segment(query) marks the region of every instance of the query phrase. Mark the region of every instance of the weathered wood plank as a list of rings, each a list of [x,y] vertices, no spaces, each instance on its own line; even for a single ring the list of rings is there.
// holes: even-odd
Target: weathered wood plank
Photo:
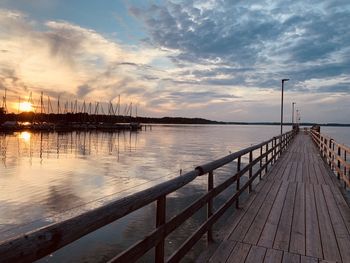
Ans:
[[[305,160],[302,165],[303,165],[303,182],[306,183],[310,183],[310,177],[308,169],[308,167],[307,163],[309,163],[309,160]]]
[[[291,234],[290,246],[289,251],[293,253],[297,253],[303,255],[305,255],[305,184],[303,183],[298,183],[297,188],[294,211],[292,227]]]
[[[227,227],[223,230],[221,235],[224,236],[224,239],[228,239],[243,217],[249,209],[249,208],[254,201],[257,197],[260,192],[261,189],[264,188],[265,184],[270,181],[264,180],[263,180],[256,186],[256,191],[252,192],[249,196],[244,202],[244,203],[240,209],[236,209],[235,213],[233,215],[229,220]]]
[[[244,239],[246,233],[259,210],[273,184],[273,182],[269,181],[265,186],[259,193],[259,194],[245,214],[236,228],[229,237],[228,239],[232,240],[241,241]]]
[[[244,262],[248,254],[251,247],[252,246],[244,243],[238,242],[234,248],[230,256],[227,261],[227,263],[239,263]]]
[[[305,256],[301,256],[301,258],[300,262],[303,263],[318,263],[318,259],[316,258]]]
[[[283,174],[286,168],[286,164],[287,164],[289,160],[288,157],[289,152],[286,152],[283,156],[279,158],[275,165],[274,164],[273,169],[264,177],[268,180],[279,180],[279,179]]]
[[[282,263],[300,263],[300,255],[296,254],[288,253],[289,252],[284,252],[283,255]]]
[[[251,193],[240,209],[236,210],[229,224],[222,235],[227,239],[231,234],[249,209],[252,204],[257,196],[259,196],[261,189],[263,189],[268,181],[273,181],[275,176],[279,174],[283,174],[285,168],[288,161],[283,156],[278,159],[278,160],[271,170],[264,178],[256,187],[255,191]]]
[[[263,200],[257,201],[261,194],[257,195],[252,205],[248,207],[245,216],[241,218],[240,223],[236,225],[236,229],[243,228],[235,234],[248,245],[252,245],[249,253],[245,260],[252,261],[253,255],[257,255],[266,262],[308,262],[313,263],[322,260],[327,260],[341,262],[350,262],[350,210],[337,185],[335,176],[330,175],[329,169],[317,153],[317,150],[310,138],[306,136],[297,136],[290,148],[284,152],[270,173],[265,178],[274,182]],[[254,256],[254,261],[259,262],[258,256]],[[260,249],[256,246],[267,248],[266,253],[264,249]],[[277,191],[276,187],[277,183],[281,184]],[[260,251],[259,255],[255,250]]]
[[[238,242],[230,240],[227,240],[223,241],[215,252],[209,260],[210,263],[223,263],[227,261],[227,260],[234,248],[237,243]]]
[[[266,251],[267,249],[262,247],[254,246],[252,246],[247,257],[245,261],[245,263],[253,263],[262,262],[265,256]]]
[[[279,190],[282,182],[280,181],[276,181],[273,185],[258,213],[255,218],[250,227],[244,239],[244,242],[255,245],[258,241],[262,231],[264,227],[273,205]]]
[[[277,196],[274,204],[272,208],[269,216],[263,230],[258,243],[259,246],[263,246],[268,248],[272,248],[279,221],[283,206],[287,191],[288,187],[288,183],[284,181],[281,186],[279,192]]]
[[[296,178],[295,181],[298,182],[304,182],[303,174],[304,164],[303,166],[304,160],[300,160],[297,164],[296,174]]]
[[[324,165],[325,164],[320,158],[320,163],[319,161],[318,166],[323,177],[325,182],[325,184],[330,185],[334,185],[334,183],[331,177],[332,175],[329,167]],[[335,177],[334,175],[333,177]]]
[[[318,181],[314,167],[314,163],[316,162],[313,162],[308,164],[308,168],[310,179],[310,183],[313,184],[318,184]]]
[[[338,207],[343,218],[345,224],[347,228],[349,233],[350,233],[350,213],[349,211],[350,209],[347,202],[345,201],[344,197],[336,186],[332,185],[331,184],[330,188],[332,192]]]
[[[291,170],[289,176],[287,180],[291,182],[295,182],[296,180],[297,167],[298,165],[297,161],[293,161],[292,163]],[[295,159],[297,159],[296,157]]]
[[[288,251],[289,247],[291,229],[293,216],[296,187],[296,183],[289,183],[285,202],[283,207],[281,216],[280,221],[278,226],[274,243],[273,248],[278,249],[284,250]]]
[[[317,176],[318,183],[320,184],[324,184],[326,183],[322,173],[320,170],[320,166],[319,168],[320,162],[322,162],[322,160],[318,160],[318,162],[313,164],[316,176]]]
[[[279,250],[271,249],[267,249],[267,251],[264,259],[264,263],[281,263],[283,255],[283,252]]]
[[[343,262],[350,262],[350,238],[349,233],[344,222],[337,205],[332,194],[329,186],[327,185],[323,185],[322,187],[329,212],[332,223],[333,228],[335,233],[339,248],[341,256]]]
[[[288,163],[286,168],[281,179],[281,180],[288,181],[289,179],[292,168],[292,164],[290,163]]]
[[[315,197],[317,201],[316,204],[317,212],[319,220],[321,237],[322,246],[324,257],[324,259],[328,260],[337,261],[341,262],[341,256],[340,258],[339,250],[332,225],[332,223],[330,219],[328,210],[324,198],[322,189],[320,185],[314,185]]]
[[[318,220],[317,216],[316,205],[313,187],[311,184],[305,184],[305,212],[306,226],[305,230],[306,238],[305,242],[306,248],[306,255],[312,257],[323,258],[320,233]]]

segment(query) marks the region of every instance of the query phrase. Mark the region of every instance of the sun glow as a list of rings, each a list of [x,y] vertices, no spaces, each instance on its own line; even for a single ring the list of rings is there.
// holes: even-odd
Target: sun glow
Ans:
[[[23,139],[25,142],[29,142],[31,137],[31,134],[28,132],[21,132],[19,136],[19,138]]]
[[[22,112],[26,112],[33,111],[33,107],[31,103],[29,102],[22,102],[20,103],[19,104],[19,110]]]

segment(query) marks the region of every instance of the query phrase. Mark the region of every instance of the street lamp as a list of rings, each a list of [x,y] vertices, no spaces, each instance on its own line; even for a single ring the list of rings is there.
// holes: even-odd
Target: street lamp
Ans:
[[[284,86],[284,82],[289,81],[289,79],[282,79],[282,86],[281,101],[281,124],[280,124],[281,126],[280,131],[281,129],[280,133],[282,136],[283,130],[283,98]]]
[[[294,105],[297,103],[293,102],[292,103],[292,130],[294,126]]]

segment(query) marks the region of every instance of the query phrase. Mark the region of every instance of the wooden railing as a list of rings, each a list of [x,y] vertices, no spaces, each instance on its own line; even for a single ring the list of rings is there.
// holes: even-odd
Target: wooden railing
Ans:
[[[319,150],[321,155],[325,160],[333,171],[337,174],[337,178],[342,180],[344,183],[344,187],[350,187],[350,163],[348,159],[350,156],[350,148],[342,144],[337,143],[335,140],[328,136],[318,132],[310,128],[310,133],[314,142],[317,146]]]
[[[30,262],[43,257],[76,240],[91,232],[96,230],[141,208],[153,202],[156,202],[156,225],[154,230],[140,241],[110,260],[110,262],[134,262],[155,246],[155,262],[178,262],[194,245],[203,235],[207,234],[207,241],[213,240],[212,229],[214,224],[224,213],[230,207],[234,204],[239,208],[239,197],[245,190],[252,191],[253,182],[258,177],[265,175],[268,169],[288,146],[295,134],[293,130],[280,136],[231,154],[215,161],[199,166],[192,171],[170,180],[126,197],[80,215],[25,234],[0,243],[0,259],[5,262]],[[167,221],[166,216],[166,200],[168,195],[192,181],[197,177],[208,174],[208,192]],[[165,259],[165,238],[201,208],[207,205],[207,215],[206,219],[169,258]],[[219,168],[236,160],[236,171],[228,179],[214,187],[214,171]],[[233,192],[228,200],[214,212],[213,205],[214,198],[236,182],[236,192]],[[249,162],[243,167],[241,158],[248,154]],[[246,182],[242,185],[241,177],[248,174]],[[252,156],[257,152],[258,156]]]

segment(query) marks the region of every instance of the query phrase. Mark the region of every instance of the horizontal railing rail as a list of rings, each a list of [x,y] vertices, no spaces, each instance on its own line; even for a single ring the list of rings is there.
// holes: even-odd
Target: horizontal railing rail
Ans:
[[[350,149],[348,146],[341,144],[337,142],[329,136],[316,131],[310,128],[310,133],[312,138],[314,142],[317,146],[319,150],[321,155],[326,161],[331,169],[337,174],[337,178],[342,180],[344,183],[344,187],[350,187],[350,162],[347,157],[350,156]]]
[[[84,213],[80,215],[7,240],[0,243],[0,259],[6,262],[31,262],[41,258],[90,233],[151,203],[156,202],[156,225],[154,230],[148,235],[125,251],[113,258],[109,262],[134,262],[155,246],[155,262],[176,262],[183,258],[186,254],[203,235],[207,234],[208,243],[213,240],[212,229],[214,224],[225,212],[228,208],[234,204],[239,208],[239,196],[247,189],[251,193],[254,180],[259,176],[260,178],[267,173],[269,164],[272,165],[288,146],[293,138],[296,132],[293,130],[261,143],[231,154],[214,161],[197,167],[192,171],[170,180],[110,203],[99,208]],[[208,183],[207,192],[179,213],[167,221],[166,216],[166,196],[193,181],[199,176],[207,175]],[[200,226],[169,258],[165,260],[165,238],[206,204],[207,208],[207,218]],[[214,187],[214,171],[236,160],[236,170],[233,175],[218,185]],[[214,212],[213,205],[214,198],[236,182],[236,190],[226,202]],[[248,154],[249,162],[242,168],[242,158]],[[242,186],[240,178],[248,173],[247,181]],[[258,151],[259,155],[253,159],[253,153]],[[254,165],[258,165],[258,169],[254,171]]]

